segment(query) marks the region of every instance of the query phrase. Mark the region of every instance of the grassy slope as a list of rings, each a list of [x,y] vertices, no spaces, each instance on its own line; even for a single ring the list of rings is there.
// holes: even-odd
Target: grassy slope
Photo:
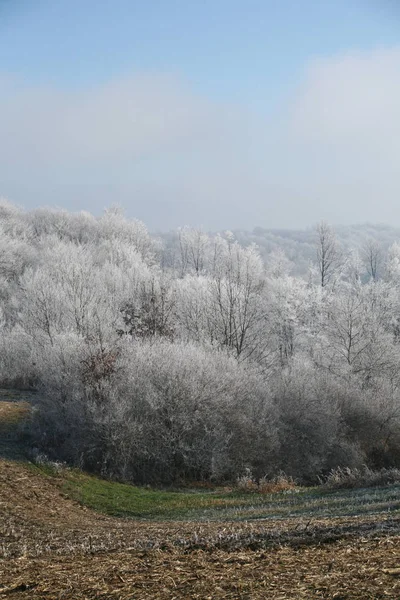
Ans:
[[[283,519],[300,517],[317,518],[377,514],[386,513],[392,516],[400,513],[400,486],[392,486],[370,489],[344,490],[332,492],[316,488],[293,490],[272,494],[244,493],[220,490],[210,491],[186,491],[172,492],[155,490],[107,481],[79,472],[66,470],[61,477],[63,491],[71,497],[90,508],[113,516],[154,519],[223,520],[231,521],[257,519]]]

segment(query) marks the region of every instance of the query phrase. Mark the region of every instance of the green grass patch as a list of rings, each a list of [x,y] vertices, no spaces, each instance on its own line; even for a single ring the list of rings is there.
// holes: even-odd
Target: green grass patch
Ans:
[[[352,490],[328,491],[318,488],[305,488],[300,490],[270,494],[249,494],[232,491],[228,492],[219,489],[208,491],[168,491],[151,489],[108,481],[76,471],[67,471],[62,474],[62,489],[66,495],[97,511],[115,516],[139,519],[240,521],[247,520],[300,518],[318,518],[388,513],[392,515],[400,513],[400,486],[390,486],[383,488]]]
[[[65,493],[81,503],[93,509],[110,515],[137,518],[153,518],[174,519],[201,518],[205,512],[238,507],[243,504],[250,504],[255,499],[245,495],[214,491],[166,491],[134,486],[105,480],[74,471],[69,471],[62,486]]]

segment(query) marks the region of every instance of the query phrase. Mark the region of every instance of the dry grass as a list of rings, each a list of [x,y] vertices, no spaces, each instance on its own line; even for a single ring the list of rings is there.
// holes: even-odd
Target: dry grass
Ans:
[[[221,551],[207,552],[199,550],[186,554],[178,550],[145,552],[131,551],[83,556],[50,557],[31,560],[25,559],[6,565],[7,571],[1,596],[10,598],[87,599],[200,599],[307,599],[327,598],[339,600],[344,599],[400,598],[400,584],[397,571],[398,557],[396,545],[400,540],[373,540],[366,544],[363,539],[351,544],[343,542],[329,546],[305,548],[299,551],[289,547],[282,547],[266,552],[243,551],[232,554]]]
[[[241,491],[260,494],[272,494],[286,491],[297,490],[297,485],[293,478],[283,473],[273,478],[269,479],[267,477],[263,477],[258,480],[254,479],[251,474],[247,474],[237,479],[236,486]]]
[[[19,422],[29,411],[29,404],[26,402],[16,402],[0,401],[0,429],[4,430],[8,426]]]
[[[385,469],[385,468],[375,471],[365,466],[363,469],[337,468],[332,470],[322,485],[328,489],[346,489],[366,487],[376,487],[400,483],[400,469],[393,468]]]

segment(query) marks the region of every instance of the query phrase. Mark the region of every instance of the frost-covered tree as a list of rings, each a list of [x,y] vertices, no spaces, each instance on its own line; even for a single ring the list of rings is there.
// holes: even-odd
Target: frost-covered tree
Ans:
[[[98,222],[100,238],[117,242],[123,241],[131,245],[141,256],[147,263],[152,264],[155,260],[159,247],[157,240],[153,239],[150,235],[144,223],[138,220],[129,220],[124,217],[123,211],[119,206],[114,206],[106,210]]]
[[[261,325],[263,313],[261,297],[265,282],[265,275],[262,261],[255,247],[242,248],[237,241],[230,237],[226,240],[218,235],[214,242],[212,276],[210,284],[213,335],[220,345],[232,351],[238,357],[246,357],[262,355],[263,347],[261,332]]]
[[[320,277],[320,281],[321,287],[325,287],[334,280],[343,261],[343,256],[333,229],[326,223],[323,221],[316,226],[316,250],[317,266]]]
[[[208,235],[199,229],[184,227],[178,231],[180,258],[180,265],[181,277],[188,273],[194,273],[198,276],[208,269],[211,249],[211,241]]]
[[[375,281],[381,276],[381,270],[384,258],[381,244],[377,240],[373,238],[368,238],[364,243],[361,250],[361,255],[367,272],[369,276]]]
[[[317,229],[317,262],[305,269],[314,254],[312,232],[268,232],[208,234],[188,227],[164,237],[164,249],[140,221],[127,219],[119,208],[112,207],[99,217],[53,209],[37,209],[27,212],[0,200],[0,384],[39,389],[32,427],[33,443],[51,455],[111,477],[138,482],[176,482],[186,478],[233,479],[248,469],[256,476],[273,475],[283,470],[304,481],[314,482],[332,467],[368,465],[376,467],[400,464],[400,245],[383,232],[382,247],[390,246],[385,263],[377,243],[365,240],[366,228],[352,228],[348,237],[339,227],[338,236],[323,222]]]
[[[249,466],[262,471],[272,467],[271,456],[276,447],[276,412],[263,388],[262,381],[253,370],[238,366],[237,362],[223,354],[203,350],[193,345],[164,342],[127,344],[125,339],[117,350],[102,356],[93,354],[77,337],[58,337],[52,351],[42,357],[43,396],[39,397],[35,423],[38,433],[51,431],[51,437],[46,440],[48,452],[61,452],[64,458],[110,475],[122,477],[131,481],[175,481],[180,479],[229,478]],[[74,428],[72,432],[69,425],[72,421]],[[65,397],[68,384],[70,389]]]
[[[265,321],[264,326],[268,335],[268,342],[276,357],[279,361],[280,366],[284,365],[294,357],[296,351],[301,345],[308,323],[309,316],[307,312],[310,299],[310,291],[307,287],[306,282],[286,275],[279,277],[269,278],[267,284],[265,306]]]

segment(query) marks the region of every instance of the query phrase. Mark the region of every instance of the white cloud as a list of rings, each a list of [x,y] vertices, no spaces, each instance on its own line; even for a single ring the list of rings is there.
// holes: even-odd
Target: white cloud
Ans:
[[[1,149],[1,164],[17,175],[21,166],[43,169],[54,168],[79,170],[110,165],[110,174],[120,160],[122,165],[165,152],[181,151],[195,143],[202,144],[208,131],[216,126],[212,105],[196,97],[178,81],[166,76],[137,76],[110,82],[92,89],[74,91],[60,91],[50,87],[33,89],[15,85],[4,79],[0,84],[0,136],[8,142]]]
[[[346,54],[330,59],[312,61],[307,70],[305,78],[294,104],[291,123],[294,135],[298,137],[300,142],[341,147],[345,155],[347,144],[359,151],[362,157],[368,150],[368,146],[381,150],[387,149],[391,154],[394,141],[396,147],[400,149],[400,48]]]
[[[27,87],[5,78],[0,79],[0,183],[0,194],[6,194],[25,205],[49,202],[94,210],[96,202],[103,206],[116,200],[130,207],[130,212],[146,220],[151,227],[172,226],[185,223],[202,224],[206,227],[304,226],[325,217],[335,222],[386,221],[400,223],[400,179],[397,172],[400,159],[400,47],[366,52],[353,52],[330,58],[312,60],[306,67],[302,83],[278,113],[273,115],[250,115],[238,106],[216,103],[194,92],[178,78],[165,75],[138,75],[108,82],[93,89],[71,91]],[[68,200],[72,189],[75,200]]]
[[[397,202],[400,197],[400,181],[398,175],[398,167],[400,159],[400,47],[364,52],[352,52],[328,59],[314,61],[309,64],[302,84],[293,100],[288,121],[288,134],[289,144],[298,157],[297,173],[292,173],[297,188],[302,189],[314,200],[315,220],[325,217],[337,222],[384,221],[400,224],[400,207]]]

